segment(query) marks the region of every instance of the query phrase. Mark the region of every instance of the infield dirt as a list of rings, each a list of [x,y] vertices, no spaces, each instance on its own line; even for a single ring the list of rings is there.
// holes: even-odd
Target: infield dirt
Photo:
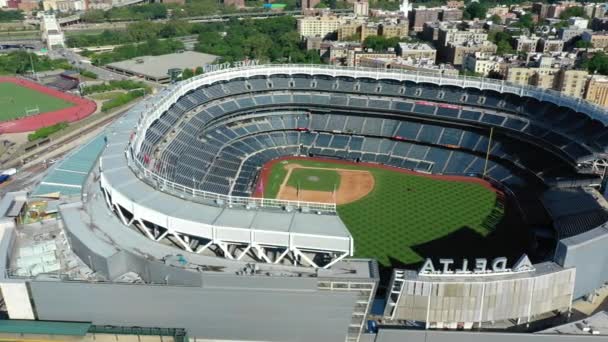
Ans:
[[[358,200],[368,195],[374,189],[374,177],[369,171],[361,170],[354,170],[335,168],[324,168],[306,167],[299,164],[288,164],[283,167],[287,170],[287,174],[280,187],[277,198],[287,200],[296,200],[314,202],[344,204],[350,203]],[[334,194],[334,191],[321,191],[302,189],[299,190],[292,186],[287,185],[291,172],[296,169],[334,170],[340,175],[340,183]]]

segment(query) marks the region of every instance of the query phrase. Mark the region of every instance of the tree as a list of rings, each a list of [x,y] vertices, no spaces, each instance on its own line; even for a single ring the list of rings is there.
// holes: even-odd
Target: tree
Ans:
[[[81,17],[81,20],[85,22],[94,23],[102,22],[106,20],[105,16],[105,12],[102,10],[91,10],[84,12]]]
[[[374,36],[368,36],[363,42],[363,46],[366,48],[370,48],[376,51],[384,51],[390,48],[395,48],[399,42],[399,38],[395,37],[390,38],[386,38],[382,36],[372,35]]]
[[[583,61],[583,66],[587,68],[590,73],[598,73],[604,75],[608,75],[608,56],[603,52],[597,52],[591,59]]]
[[[566,20],[572,17],[582,17],[586,18],[587,16],[586,15],[583,7],[575,6],[571,7],[569,7],[560,13],[559,18],[563,20]]]
[[[593,48],[593,44],[591,42],[582,40],[578,40],[575,45],[577,49],[578,48]]]
[[[466,19],[473,19],[477,18],[480,19],[484,19],[486,16],[487,11],[487,7],[486,5],[479,2],[472,2],[470,3],[465,8],[465,9],[463,13],[463,18]]]
[[[504,54],[510,54],[515,52],[511,45],[511,41],[512,37],[508,33],[499,31],[492,31],[488,36],[488,40],[496,44],[497,46],[497,54],[501,55]]]
[[[185,80],[190,78],[194,76],[194,75],[193,71],[189,68],[187,68],[182,71],[182,80]]]
[[[516,26],[523,28],[528,28],[526,29],[532,30],[534,26],[534,22],[533,17],[530,13],[526,13],[520,17],[518,22],[517,22]]]
[[[498,25],[502,23],[502,19],[499,15],[495,14],[491,16],[490,19],[491,22]]]

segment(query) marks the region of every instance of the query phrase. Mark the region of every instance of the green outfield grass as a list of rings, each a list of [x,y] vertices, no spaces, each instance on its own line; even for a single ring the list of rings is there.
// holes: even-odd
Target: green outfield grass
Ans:
[[[306,169],[293,169],[287,182],[287,185],[304,190],[333,191],[339,187],[340,181],[340,176],[336,171],[332,170]]]
[[[375,187],[369,195],[355,202],[338,206],[339,215],[353,236],[355,243],[355,256],[375,258],[383,265],[388,266],[395,261],[405,264],[414,264],[423,260],[424,254],[429,253],[440,255],[454,256],[449,236],[459,235],[482,239],[491,232],[504,214],[502,207],[496,203],[496,193],[481,185],[473,183],[441,180],[389,170],[381,169],[353,164],[339,165],[312,160],[294,160],[289,162],[307,166],[330,168],[342,168],[368,170],[374,175]],[[319,177],[319,181],[306,183],[307,189],[328,191],[326,185],[333,181],[333,177],[340,177],[337,173],[318,173],[314,170],[299,169],[297,179],[305,179],[311,175]],[[286,175],[283,163],[278,163],[273,166],[265,188],[265,197],[275,198],[280,185]],[[435,243],[443,239],[448,239],[447,243]]]
[[[39,113],[54,111],[74,106],[73,103],[24,87],[9,82],[5,83],[3,81],[0,85],[0,121],[6,121],[26,116],[26,110],[30,110],[35,108],[39,108]]]

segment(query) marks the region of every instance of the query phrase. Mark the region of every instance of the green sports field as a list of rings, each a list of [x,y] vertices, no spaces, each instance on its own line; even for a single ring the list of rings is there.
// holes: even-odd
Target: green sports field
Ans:
[[[374,176],[374,188],[367,196],[354,202],[338,206],[339,215],[353,236],[355,243],[355,257],[368,257],[377,259],[384,266],[399,264],[416,264],[428,256],[459,256],[463,249],[471,249],[474,243],[478,243],[491,233],[504,214],[503,206],[497,199],[496,193],[488,188],[476,183],[443,180],[395,171],[353,164],[340,165],[316,160],[303,160],[299,159],[288,162],[310,167],[368,170]],[[331,191],[339,176],[336,171],[312,169],[294,169],[288,180],[288,185],[299,184],[301,190]],[[264,197],[275,198],[287,173],[284,168],[286,160],[273,165],[264,188]],[[472,246],[466,246],[468,240]]]
[[[26,110],[30,110],[35,108],[39,108],[39,113],[54,111],[74,106],[74,104],[64,100],[24,87],[11,83],[0,82],[0,121],[6,121],[26,116]]]

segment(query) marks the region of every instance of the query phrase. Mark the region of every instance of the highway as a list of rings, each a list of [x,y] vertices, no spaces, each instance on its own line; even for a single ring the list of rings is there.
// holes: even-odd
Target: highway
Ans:
[[[253,19],[263,19],[271,17],[285,16],[287,15],[296,16],[301,16],[302,14],[301,10],[294,10],[290,11],[267,11],[243,12],[223,14],[201,16],[178,18],[173,18],[149,20],[155,22],[166,22],[170,20],[184,20],[193,23],[218,22],[223,21],[227,21],[233,18],[241,20],[248,18]],[[102,27],[103,23],[81,23],[79,15],[75,15],[68,18],[63,19],[60,23],[65,30],[69,30],[69,24],[77,23],[77,29],[93,29]],[[114,25],[118,25],[121,27],[129,23],[139,21],[137,20],[124,20],[109,20],[105,22]],[[344,14],[353,13],[353,9],[332,9],[331,12],[338,14]]]

